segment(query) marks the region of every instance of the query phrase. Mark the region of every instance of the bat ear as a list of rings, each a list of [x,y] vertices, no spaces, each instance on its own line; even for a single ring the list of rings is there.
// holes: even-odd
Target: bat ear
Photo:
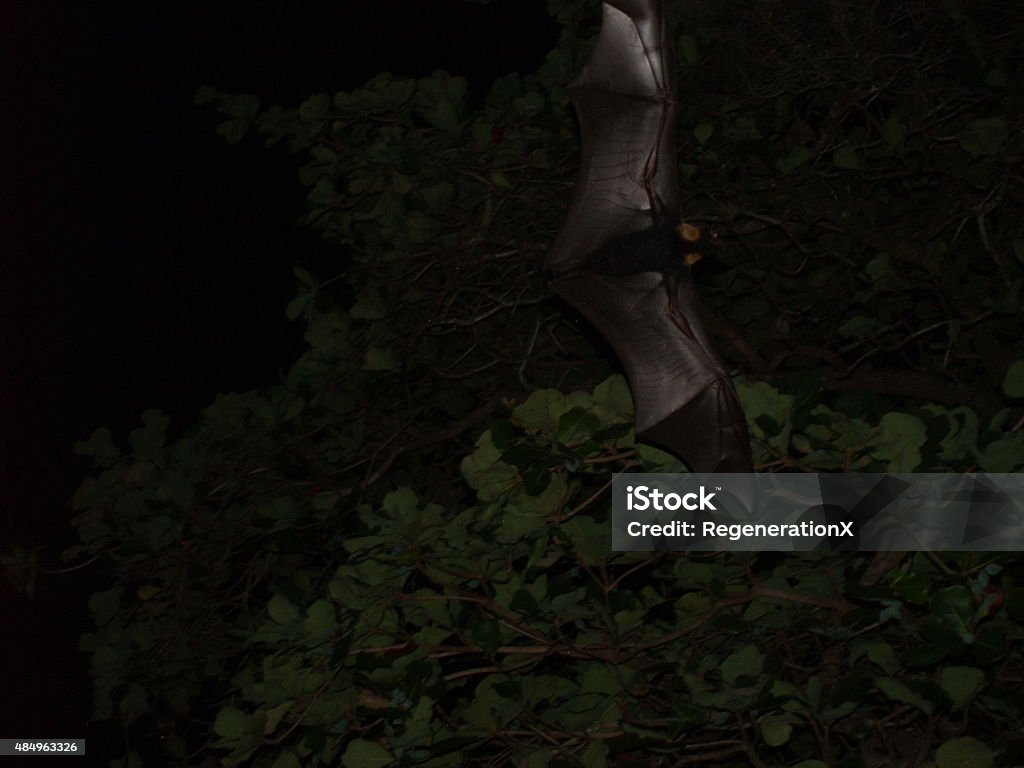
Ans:
[[[681,222],[677,228],[677,232],[682,240],[688,244],[694,244],[700,241],[702,237],[702,232],[701,228],[685,222]]]

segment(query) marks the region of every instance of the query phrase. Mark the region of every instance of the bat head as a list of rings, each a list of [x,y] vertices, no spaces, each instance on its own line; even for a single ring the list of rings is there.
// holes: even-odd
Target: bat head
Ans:
[[[685,266],[691,267],[703,258],[705,254],[718,247],[718,236],[715,232],[688,222],[681,222],[676,228],[676,233],[682,246],[682,261]]]

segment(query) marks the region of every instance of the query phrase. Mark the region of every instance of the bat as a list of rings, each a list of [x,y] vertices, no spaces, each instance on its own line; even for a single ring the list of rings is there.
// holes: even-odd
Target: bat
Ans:
[[[568,90],[577,112],[582,136],[581,167],[567,217],[546,259],[554,292],[586,318],[605,337],[623,364],[634,398],[637,437],[672,451],[694,472],[753,472],[751,450],[746,420],[726,367],[713,345],[690,268],[711,245],[700,228],[681,222],[676,158],[677,102],[674,52],[660,0],[604,0],[601,32],[594,52]]]

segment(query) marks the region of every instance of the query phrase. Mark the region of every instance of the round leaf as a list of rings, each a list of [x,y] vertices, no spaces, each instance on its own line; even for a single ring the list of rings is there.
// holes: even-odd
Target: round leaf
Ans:
[[[846,145],[836,150],[833,154],[833,163],[838,167],[844,169],[856,169],[860,167],[860,161],[856,151],[852,145]]]
[[[994,760],[994,754],[992,749],[984,743],[972,737],[960,737],[947,742],[937,749],[936,756],[936,765],[940,768],[992,768]]]
[[[1015,398],[1024,398],[1024,359],[1014,362],[1008,369],[1003,382],[1003,390],[1008,397]]]
[[[763,668],[765,656],[755,646],[749,645],[725,658],[721,668],[722,678],[731,685],[736,685],[739,678],[744,677],[754,677],[759,676]]]
[[[984,673],[979,669],[971,667],[951,666],[942,671],[940,680],[942,689],[951,698],[955,710],[963,710],[984,686],[986,681]]]
[[[242,711],[232,706],[228,706],[218,712],[213,725],[213,729],[216,734],[227,740],[238,740],[250,725],[251,717]]]
[[[760,725],[762,734],[766,742],[769,746],[776,747],[783,745],[788,741],[792,733],[793,728],[791,723],[786,718],[779,716],[768,716],[761,721]]]
[[[271,618],[276,622],[280,624],[285,624],[295,620],[299,616],[298,611],[287,598],[280,594],[275,594],[270,600],[268,604],[268,612]]]
[[[693,132],[698,141],[701,145],[705,144],[710,138],[714,132],[714,126],[709,123],[701,123],[694,128]]]
[[[343,765],[347,768],[382,768],[394,764],[395,761],[391,753],[378,743],[363,739],[354,739],[348,746],[341,759]]]

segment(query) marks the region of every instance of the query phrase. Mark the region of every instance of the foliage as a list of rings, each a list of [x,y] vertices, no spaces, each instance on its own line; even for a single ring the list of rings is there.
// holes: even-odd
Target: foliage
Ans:
[[[566,207],[577,142],[565,89],[597,28],[593,8],[558,0],[550,7],[565,29],[559,45],[536,74],[502,77],[479,105],[468,101],[465,80],[442,73],[416,80],[383,74],[351,93],[317,94],[293,110],[203,88],[198,98],[222,112],[221,135],[236,142],[254,131],[303,155],[309,224],[340,247],[335,275],[294,270],[299,289],[286,314],[306,324],[307,350],[276,388],[220,396],[196,425],[170,432],[170,418],[151,410],[124,446],[102,429],[78,446],[96,465],[75,496],[80,544],[67,557],[99,557],[111,584],[90,600],[96,628],[82,639],[92,656],[97,716],[123,722],[129,751],[123,763],[274,766],[671,765],[681,761],[721,765],[1015,764],[1024,748],[1009,737],[1020,732],[1024,572],[1014,556],[924,555],[630,555],[608,552],[607,489],[612,471],[682,469],[669,455],[634,442],[629,393],[599,341],[548,296],[540,261]],[[717,227],[730,248],[696,274],[726,354],[746,374],[737,380],[761,469],[797,471],[1019,471],[1024,468],[1024,360],[1019,293],[1024,266],[1024,230],[1020,218],[1020,51],[1005,30],[1020,22],[1009,4],[974,13],[955,4],[761,3],[689,4],[677,27],[683,101],[680,145],[687,211]]]
[[[97,717],[119,715],[129,727],[163,729],[168,756],[179,762],[207,743],[206,764],[269,766],[314,765],[565,765],[646,764],[682,749],[720,765],[786,764],[809,755],[859,766],[858,742],[880,755],[939,748],[938,765],[963,752],[972,766],[1020,722],[1024,700],[1007,680],[1020,676],[1024,659],[1010,644],[1024,620],[1024,571],[1015,556],[917,555],[899,559],[874,582],[870,556],[697,555],[688,557],[608,552],[608,472],[672,470],[674,458],[634,442],[628,387],[615,375],[588,393],[540,389],[492,423],[461,463],[461,475],[474,493],[468,502],[448,509],[399,486],[377,503],[361,502],[343,481],[315,486],[294,465],[295,439],[331,418],[326,407],[299,408],[286,395],[227,397],[209,408],[194,435],[165,445],[166,419],[151,411],[121,455],[101,430],[78,450],[96,456],[97,472],[79,491],[77,526],[89,553],[106,553],[121,574],[115,587],[91,599],[97,629],[83,640],[93,654]],[[830,469],[837,460],[871,469],[910,471],[909,455],[984,466],[989,435],[969,408],[897,414],[902,432],[818,406],[796,427],[794,399],[762,383],[738,383],[748,413],[763,408],[780,419],[758,439],[763,451],[789,433],[786,456],[807,469]],[[952,738],[967,711],[976,712],[970,737]],[[339,433],[319,443],[319,452],[346,441]],[[755,432],[768,423],[754,415]]]

